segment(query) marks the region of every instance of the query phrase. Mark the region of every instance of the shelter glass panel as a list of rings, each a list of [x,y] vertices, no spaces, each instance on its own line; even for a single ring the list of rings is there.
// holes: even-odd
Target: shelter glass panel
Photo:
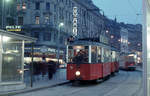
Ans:
[[[0,82],[1,82],[2,70],[2,36],[0,34]]]
[[[3,36],[2,38],[3,42],[2,49],[2,82],[8,82],[21,81],[22,77],[22,71],[23,73],[22,68],[22,41],[18,41],[20,40],[13,39],[10,37]]]

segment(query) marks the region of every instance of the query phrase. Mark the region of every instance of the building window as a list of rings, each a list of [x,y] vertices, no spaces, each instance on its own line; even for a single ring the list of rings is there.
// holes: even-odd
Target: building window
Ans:
[[[23,3],[22,8],[24,11],[26,9],[26,5],[27,4]]]
[[[27,8],[25,3],[23,3],[22,8],[24,10]]]
[[[54,4],[54,12],[56,12],[57,8],[56,6],[58,5]]]
[[[35,4],[35,8],[36,10],[40,10],[40,2],[36,2]]]
[[[49,24],[49,16],[45,16],[45,24]]]
[[[56,41],[57,37],[57,35],[58,34],[54,33],[54,39],[53,37],[54,41]]]
[[[63,36],[60,36],[59,41],[60,45],[61,44],[65,43],[63,42],[64,40],[63,41]]]
[[[15,23],[14,24],[14,19],[9,17],[7,17],[6,21],[7,19],[7,25],[14,25]]]
[[[46,10],[50,10],[50,3],[48,2],[46,2]]]
[[[35,38],[39,39],[39,32],[35,32],[34,35]]]
[[[37,16],[35,18],[35,24],[40,24],[40,18],[41,17]]]
[[[17,11],[21,10],[21,5],[19,4],[17,4]]]
[[[51,41],[51,33],[47,32],[46,31],[43,35],[43,40],[46,41]]]
[[[18,25],[23,25],[23,17],[18,17]]]

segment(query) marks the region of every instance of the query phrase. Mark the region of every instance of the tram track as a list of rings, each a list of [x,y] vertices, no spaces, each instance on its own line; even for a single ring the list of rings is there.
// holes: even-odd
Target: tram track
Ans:
[[[22,94],[16,96],[42,96],[38,94],[43,94],[43,96],[139,96],[141,95],[137,95],[138,93],[137,94],[135,93],[142,89],[138,88],[135,87],[137,86],[136,85],[141,83],[139,83],[140,78],[139,73],[130,72],[126,71],[120,71],[119,74],[118,74],[103,82],[101,82],[97,84],[89,83],[90,82],[84,83],[77,83],[77,85],[72,85],[72,83],[68,83],[63,85],[64,86],[58,86],[50,88],[48,88],[44,90],[34,92],[30,93]],[[136,81],[134,82],[133,80],[133,82],[130,80],[134,79]],[[132,89],[133,87],[133,90],[130,91],[131,87]],[[35,94],[37,95],[32,95]],[[140,85],[139,86],[140,88]],[[50,95],[51,94],[53,95]]]
[[[134,96],[140,96],[139,94],[140,90],[141,92],[143,87],[142,85],[142,83],[143,85],[142,80],[140,80],[140,87],[131,95]],[[141,73],[141,77],[142,79],[142,75]]]
[[[82,92],[82,93],[86,91],[86,90],[90,90],[94,89],[92,88],[95,87],[99,86],[100,88],[101,89],[102,89],[107,86],[107,87],[111,85],[111,89],[110,89],[102,94],[100,91],[101,94],[95,96],[110,96],[109,92],[110,94],[112,92],[116,89],[113,88],[118,88],[120,84],[126,81],[130,76],[131,75],[127,72],[123,72],[126,73],[124,75],[126,76],[123,76],[123,77],[124,78],[119,81],[120,83],[115,82],[117,83],[107,80],[106,81],[96,84],[97,85],[92,85],[93,87],[87,87],[82,85],[82,87],[80,84],[79,88],[76,89],[66,93],[61,96],[76,96],[76,94],[80,93],[78,92]],[[122,76],[121,75],[123,74],[118,74],[119,78],[121,78]],[[113,78],[110,78],[110,80],[114,78],[115,78],[115,77],[111,77]],[[117,75],[116,75],[116,78],[118,78]]]
[[[139,73],[138,73],[134,71],[135,72],[134,75],[136,76],[133,76],[133,72],[128,71],[125,73],[127,73],[126,77],[125,75],[126,79],[122,80],[122,83],[117,85],[118,87],[115,86],[114,89],[107,91],[110,92],[103,95],[102,96],[121,96],[119,95],[124,96],[142,96],[138,94],[140,93],[139,92],[142,90],[142,80],[141,81],[140,77],[143,78],[140,76],[139,78]],[[136,79],[136,82],[134,81],[134,77],[138,77]],[[119,91],[117,90],[122,89]],[[127,95],[124,94],[125,92],[126,94]],[[98,95],[100,96],[102,95]],[[140,80],[137,80],[138,79]]]
[[[126,72],[124,71],[126,74],[127,75],[123,77],[125,78],[119,83],[116,84],[118,85],[114,84],[116,85],[111,87],[113,88],[107,92],[109,93],[104,93],[103,96],[111,96],[111,93],[116,90],[118,90],[119,86],[120,88],[122,84],[126,82],[124,81],[128,81],[126,80],[129,79],[130,75],[127,70]],[[111,82],[109,83],[113,83],[115,82]],[[98,95],[101,96],[103,94]],[[121,84],[121,85],[120,86],[120,84]]]

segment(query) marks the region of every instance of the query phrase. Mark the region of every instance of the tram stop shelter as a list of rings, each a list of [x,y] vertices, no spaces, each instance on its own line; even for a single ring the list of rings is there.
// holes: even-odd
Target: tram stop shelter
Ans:
[[[15,90],[24,89],[26,86],[23,81],[24,81],[24,75],[24,45],[26,42],[29,43],[35,42],[37,40],[34,38],[18,34],[15,33],[2,30],[0,30],[0,92],[12,91]]]

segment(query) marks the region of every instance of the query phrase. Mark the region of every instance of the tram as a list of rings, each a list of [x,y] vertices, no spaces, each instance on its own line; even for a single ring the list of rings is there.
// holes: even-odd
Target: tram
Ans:
[[[120,64],[120,69],[129,70],[133,70],[133,72],[136,68],[136,63],[137,65],[136,60],[136,54],[134,53],[127,53],[122,55],[121,54],[119,62]]]
[[[118,53],[114,50],[112,50],[110,46],[100,43],[96,42],[84,41],[77,41],[67,46],[67,80],[74,81],[78,80],[81,81],[87,81],[91,80],[96,81],[100,79],[103,79],[110,76],[112,74],[119,71]]]

